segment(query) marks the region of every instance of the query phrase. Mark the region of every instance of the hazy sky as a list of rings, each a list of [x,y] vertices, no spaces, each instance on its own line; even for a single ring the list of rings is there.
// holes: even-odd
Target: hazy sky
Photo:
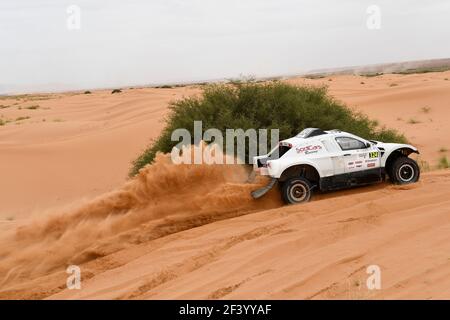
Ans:
[[[413,60],[450,57],[450,1],[446,0],[371,0],[116,0],[0,0],[0,94],[7,92],[91,88],[228,78],[244,75],[265,76],[299,73],[314,69]],[[369,5],[377,5],[381,11],[380,29],[368,29],[367,24]],[[70,30],[67,26],[68,21],[74,26],[74,14],[67,11],[72,4],[80,9],[80,29]]]

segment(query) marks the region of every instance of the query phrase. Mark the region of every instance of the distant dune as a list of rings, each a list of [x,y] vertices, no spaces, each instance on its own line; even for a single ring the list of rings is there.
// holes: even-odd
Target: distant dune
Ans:
[[[409,73],[429,71],[443,71],[450,70],[450,58],[445,59],[438,59],[422,60],[402,62],[379,64],[364,66],[354,66],[338,68],[324,69],[313,70],[308,73],[310,74],[337,75],[341,75],[356,74],[354,75],[385,73]]]

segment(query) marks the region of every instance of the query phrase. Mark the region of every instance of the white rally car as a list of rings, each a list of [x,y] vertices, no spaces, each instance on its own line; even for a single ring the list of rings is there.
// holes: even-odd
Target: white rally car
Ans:
[[[369,141],[349,133],[338,130],[325,131],[315,128],[307,128],[295,137],[282,141],[269,154],[253,158],[254,171],[262,175],[269,175],[273,180],[265,187],[252,192],[253,198],[259,198],[269,191],[277,182],[280,186],[283,199],[287,204],[293,204],[309,201],[313,190],[329,191],[380,182],[384,181],[387,174],[391,182],[399,184],[413,183],[419,181],[420,171],[418,164],[408,156],[413,153],[419,153],[416,147],[407,144],[387,143],[376,141]]]

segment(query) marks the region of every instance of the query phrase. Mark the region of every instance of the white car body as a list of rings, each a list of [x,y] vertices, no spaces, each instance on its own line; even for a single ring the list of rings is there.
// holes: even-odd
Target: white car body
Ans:
[[[419,153],[416,147],[408,144],[388,143],[366,140],[353,134],[337,130],[325,131],[315,128],[307,128],[295,137],[281,141],[278,146],[267,155],[258,156],[253,158],[253,165],[256,172],[282,181],[292,174],[288,173],[290,168],[311,167],[315,169],[319,177],[318,186],[321,190],[331,190],[353,185],[360,185],[384,180],[386,163],[393,152],[399,152],[407,156],[411,153]]]

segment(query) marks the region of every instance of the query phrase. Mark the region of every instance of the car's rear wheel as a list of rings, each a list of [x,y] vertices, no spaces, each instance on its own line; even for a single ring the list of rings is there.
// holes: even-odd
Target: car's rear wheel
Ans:
[[[420,176],[420,169],[417,163],[413,159],[403,156],[396,159],[392,165],[391,172],[391,179],[393,183],[401,184],[405,184],[414,183],[418,181]]]
[[[297,178],[292,178],[284,182],[282,186],[282,197],[285,203],[290,204],[295,204],[307,202],[310,200],[312,193],[312,184],[306,179],[302,177],[295,177]]]

